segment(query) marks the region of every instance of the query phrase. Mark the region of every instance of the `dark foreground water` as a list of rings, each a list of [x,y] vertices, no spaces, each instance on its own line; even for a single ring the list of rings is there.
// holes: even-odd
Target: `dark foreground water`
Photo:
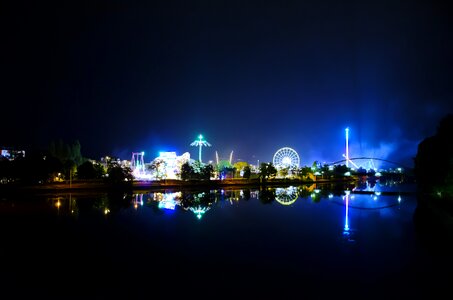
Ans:
[[[32,196],[26,195],[2,196],[0,203],[1,268],[0,299],[118,299],[159,299],[179,297],[216,299],[220,298],[281,299],[294,298],[397,299],[426,296],[436,298],[434,293],[450,290],[452,267],[450,255],[434,247],[419,234],[414,223],[415,195],[401,194],[387,195],[336,192],[312,186],[265,190],[205,191],[183,192],[174,191],[128,195],[120,193],[102,195],[72,194]],[[389,190],[402,190],[394,187]]]

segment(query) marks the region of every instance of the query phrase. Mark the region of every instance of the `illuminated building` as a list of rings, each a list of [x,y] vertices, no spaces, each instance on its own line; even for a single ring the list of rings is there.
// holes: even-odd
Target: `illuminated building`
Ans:
[[[155,171],[154,177],[162,177],[166,179],[178,179],[181,168],[183,164],[190,161],[190,153],[186,152],[180,156],[177,156],[176,152],[160,152],[158,157],[154,160],[155,167]]]
[[[17,150],[10,148],[6,147],[2,147],[1,149],[0,147],[0,158],[2,158],[10,160],[14,160],[16,159],[25,157],[25,151],[23,150]]]

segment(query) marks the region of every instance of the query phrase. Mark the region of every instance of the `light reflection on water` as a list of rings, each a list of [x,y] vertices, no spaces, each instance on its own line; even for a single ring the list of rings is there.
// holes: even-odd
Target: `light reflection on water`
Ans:
[[[199,277],[206,281],[241,277],[246,282],[251,278],[259,278],[265,282],[270,278],[283,285],[279,278],[293,278],[295,288],[306,282],[305,289],[322,289],[323,284],[336,285],[347,279],[355,282],[355,288],[361,284],[366,288],[380,280],[390,284],[406,280],[406,287],[426,269],[421,268],[419,273],[410,271],[430,260],[417,247],[412,218],[416,203],[415,195],[398,192],[401,188],[396,186],[390,194],[385,191],[357,191],[356,186],[307,185],[256,189],[182,190],[151,191],[128,194],[119,193],[103,194],[61,194],[30,199],[5,198],[0,203],[1,223],[6,247],[3,254],[16,259],[3,270],[14,273],[21,258],[26,260],[20,266],[30,271],[29,264],[35,269],[53,267],[83,287],[104,278],[105,282],[116,282],[119,287],[124,274],[145,278],[151,270],[153,274],[167,274],[153,279],[163,285],[167,284],[164,278],[185,278],[188,287],[199,283]],[[71,266],[82,270],[98,270],[85,279],[60,266],[59,260],[51,257],[59,252],[61,262],[70,257],[74,262]],[[36,244],[41,245],[39,257],[31,255],[25,250]],[[96,269],[101,260],[105,262],[100,270]],[[146,293],[145,289],[136,288],[135,292]],[[130,262],[131,255],[138,261]],[[21,278],[21,273],[14,278]]]
[[[119,209],[141,209],[145,206],[155,206],[162,210],[179,210],[193,213],[200,220],[206,212],[217,207],[235,204],[239,201],[257,200],[264,204],[274,203],[279,205],[291,207],[300,202],[306,202],[317,203],[325,201],[346,206],[346,212],[349,208],[356,209],[383,209],[403,204],[404,195],[397,193],[389,195],[382,191],[379,185],[372,189],[361,190],[356,187],[348,190],[331,190],[331,186],[321,187],[314,185],[279,187],[269,187],[261,189],[214,190],[196,191],[163,191],[117,195],[98,195],[90,197],[82,195],[65,194],[46,198],[50,205],[55,208],[58,214],[68,214],[77,215],[79,211],[79,203],[87,201],[86,197],[91,200],[91,209],[100,211],[106,215],[110,213],[113,205],[115,212]],[[118,198],[122,204],[118,208]],[[367,193],[354,193],[358,191]]]

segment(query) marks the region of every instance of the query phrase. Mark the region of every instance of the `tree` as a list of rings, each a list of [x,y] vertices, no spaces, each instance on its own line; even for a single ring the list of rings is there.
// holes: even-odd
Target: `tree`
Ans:
[[[156,178],[160,180],[166,178],[166,161],[161,158],[156,158],[147,166],[148,170],[154,172]]]
[[[289,172],[289,167],[285,167],[285,168],[280,169],[278,173],[279,173],[280,176],[286,178],[288,176]]]
[[[248,179],[250,178],[251,174],[251,169],[249,165],[248,165],[244,167],[243,172],[243,178]]]
[[[82,179],[92,179],[96,178],[96,173],[95,169],[93,165],[90,161],[88,161],[84,163],[77,167],[77,178]]]
[[[77,167],[77,178],[82,179],[98,179],[102,177],[105,173],[103,168],[100,164],[96,163],[91,163],[93,162],[87,161]]]
[[[415,159],[415,174],[419,188],[423,191],[432,192],[434,189],[447,191],[452,189],[453,183],[451,180],[453,177],[453,141],[451,137],[453,136],[453,114],[448,114],[439,123],[436,134],[423,140],[418,146],[418,150]]]
[[[328,165],[326,164],[324,164],[320,169],[321,175],[322,173],[322,178],[325,179],[330,179],[331,176],[333,172],[330,170]],[[342,177],[344,174],[345,173],[342,173]],[[341,173],[341,170],[340,171]]]
[[[75,141],[71,144],[67,144],[60,139],[58,142],[52,141],[49,146],[49,151],[50,155],[57,158],[64,164],[69,160],[74,162],[78,166],[82,164],[85,160],[81,154],[81,146],[78,140]]]
[[[109,166],[107,173],[107,182],[115,186],[121,187],[128,186],[132,185],[133,179],[132,171],[131,168],[127,167],[123,167],[117,164],[113,164]]]
[[[248,163],[243,161],[238,161],[240,162],[236,162],[233,166],[236,170],[237,173],[241,174],[241,173],[243,174],[245,167],[249,166],[249,164]]]
[[[202,168],[200,176],[200,179],[205,180],[210,180],[214,171],[214,169],[212,165],[211,164],[207,164]]]
[[[334,168],[333,172],[335,177],[338,178],[344,177],[345,175],[345,173],[350,172],[350,170],[346,165],[342,164],[343,165],[335,165]]]
[[[234,174],[236,170],[231,163],[227,160],[221,160],[216,166],[216,168],[221,178],[230,177],[234,177]]]
[[[181,169],[181,179],[184,180],[188,180],[193,179],[194,175],[195,174],[194,169],[189,163],[190,162],[185,162],[187,163],[182,164]]]
[[[271,177],[275,177],[276,173],[277,175],[277,171],[276,169],[273,165],[272,163],[262,163],[260,164],[259,173],[259,177],[264,181]]]
[[[260,190],[259,193],[259,198],[260,202],[264,204],[268,204],[272,203],[275,199],[275,189],[263,188],[265,189]]]
[[[83,158],[81,154],[81,146],[78,140],[75,141],[71,144],[67,144],[60,139],[58,142],[52,141],[49,146],[49,150],[50,156],[56,158],[60,161],[63,166],[63,172],[64,176],[68,179],[76,172],[78,166],[80,166],[86,159]]]

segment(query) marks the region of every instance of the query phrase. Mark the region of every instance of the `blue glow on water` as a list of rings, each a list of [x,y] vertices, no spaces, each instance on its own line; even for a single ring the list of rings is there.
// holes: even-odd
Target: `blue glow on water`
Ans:
[[[350,194],[349,191],[346,191],[345,199],[346,203],[345,204],[345,224],[344,229],[345,231],[349,231],[349,222],[348,218],[349,210],[349,198]]]

